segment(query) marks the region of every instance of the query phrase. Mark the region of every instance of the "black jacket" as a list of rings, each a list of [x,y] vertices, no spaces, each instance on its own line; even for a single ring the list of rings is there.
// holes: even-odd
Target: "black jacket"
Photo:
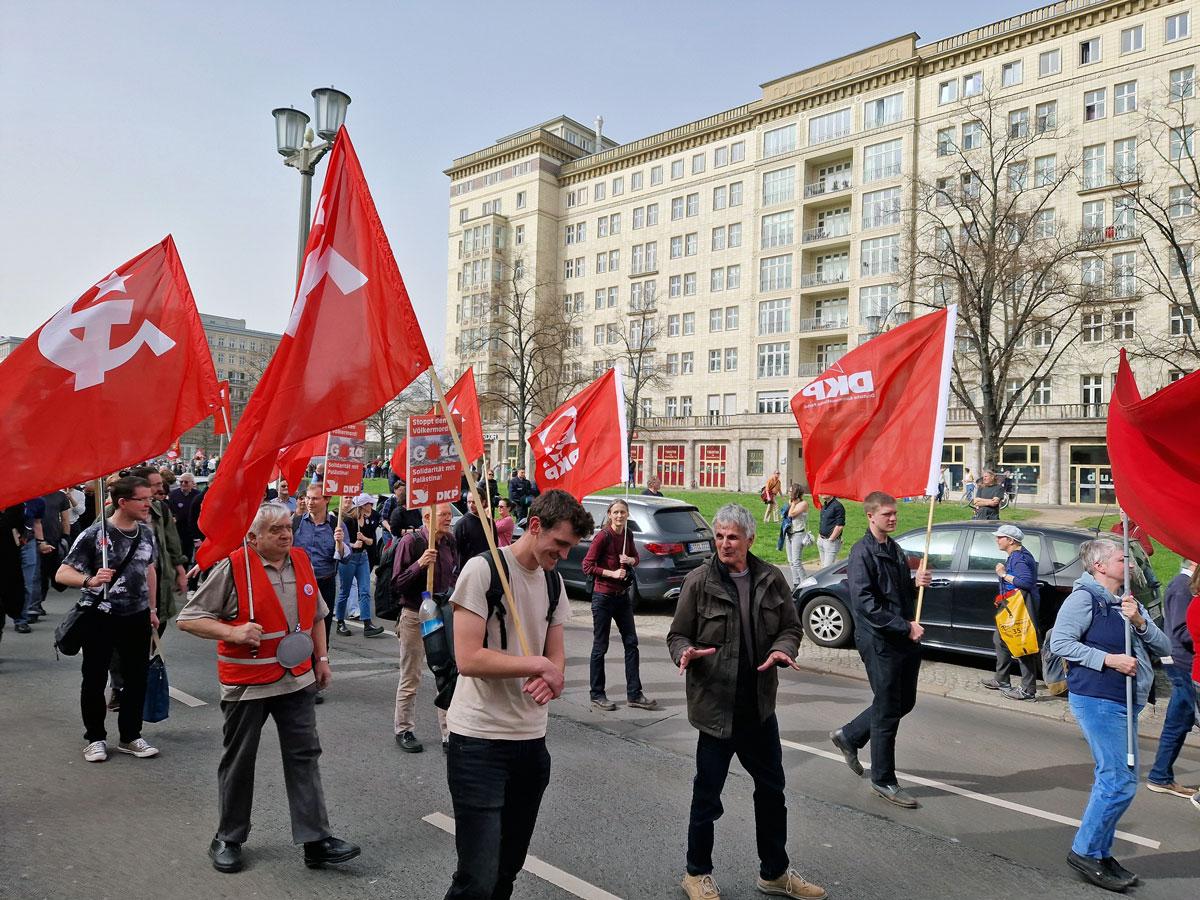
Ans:
[[[489,551],[489,547],[484,530],[487,526],[478,515],[467,513],[458,519],[453,528],[458,560],[463,561],[469,560],[478,555]]]
[[[851,549],[848,560],[847,577],[851,610],[858,638],[876,637],[911,650],[917,646],[909,638],[909,624],[916,616],[916,590],[907,557],[896,542],[889,537],[881,544],[869,531]]]

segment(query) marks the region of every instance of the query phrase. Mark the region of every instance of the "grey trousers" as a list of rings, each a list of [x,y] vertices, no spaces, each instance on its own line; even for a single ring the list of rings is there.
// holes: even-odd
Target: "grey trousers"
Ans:
[[[256,760],[262,729],[269,715],[274,718],[280,744],[293,840],[297,844],[321,840],[331,835],[318,765],[321,749],[317,732],[314,699],[317,692],[314,684],[304,689],[275,697],[246,701],[223,701],[220,705],[225,718],[223,733],[223,753],[218,771],[219,813],[218,840],[242,844],[249,836]]]
[[[1021,676],[1021,688],[1028,694],[1035,694],[1037,681],[1037,664],[1038,656],[1035,654],[1023,657],[1014,658],[1001,636],[998,630],[992,632],[996,658],[996,681],[1002,685],[1008,685],[1010,681],[1010,673],[1011,665],[1014,660],[1018,663]]]

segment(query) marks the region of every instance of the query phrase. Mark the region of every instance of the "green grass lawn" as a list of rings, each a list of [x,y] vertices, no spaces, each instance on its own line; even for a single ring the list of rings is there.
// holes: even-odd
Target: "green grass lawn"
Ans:
[[[1154,570],[1160,582],[1165,586],[1175,575],[1179,574],[1182,560],[1179,555],[1152,539],[1155,552],[1150,558]],[[1080,519],[1075,523],[1079,528],[1094,529],[1099,525],[1100,533],[1108,536],[1109,529],[1116,523],[1120,522],[1120,514],[1111,514],[1106,516],[1092,516]]]

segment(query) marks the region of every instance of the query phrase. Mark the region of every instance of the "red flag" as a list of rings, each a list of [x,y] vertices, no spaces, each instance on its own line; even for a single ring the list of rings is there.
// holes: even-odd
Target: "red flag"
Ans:
[[[44,494],[66,484],[80,483],[152,457],[214,411],[218,382],[195,302],[171,236],[121,266],[49,319],[0,365],[0,413],[5,426],[0,432],[0,507]]]
[[[452,415],[461,417],[460,437],[468,463],[483,456],[485,452],[480,412],[472,366],[467,369],[445,394],[447,404]],[[399,475],[405,472],[407,464],[407,440],[402,440],[397,446],[390,459],[391,470]],[[425,415],[434,415],[440,413],[440,406],[434,405]]]
[[[230,403],[229,383],[227,380],[218,382],[219,392],[219,408],[214,416],[214,436],[229,435],[232,427],[232,413]]]
[[[588,493],[625,481],[628,477],[628,449],[625,401],[620,370],[613,368],[553,412],[535,429],[528,442],[533,452],[537,486],[542,490],[563,489],[580,499]]]
[[[245,409],[207,495],[200,522],[207,539],[198,552],[198,562],[206,568],[225,556],[243,540],[281,448],[371,416],[432,364],[422,334],[350,139],[344,127],[336,138],[305,254],[303,270],[285,333]],[[350,347],[364,364],[326,364],[323,360]]]
[[[810,492],[859,501],[876,489],[898,496],[935,495],[940,471],[957,307],[953,305],[887,331],[841,357],[833,366],[791,398],[791,407],[802,434],[803,457]]]
[[[1139,526],[1170,549],[1190,560],[1200,560],[1200,536],[1187,513],[1200,495],[1200,446],[1197,442],[1195,422],[1200,404],[1200,371],[1192,373],[1143,399],[1122,349],[1107,425],[1107,440],[1112,476],[1119,504]]]
[[[276,465],[280,476],[286,481],[289,489],[294,492],[302,479],[309,463],[313,457],[324,455],[327,447],[327,432],[324,432],[285,448],[279,452]]]

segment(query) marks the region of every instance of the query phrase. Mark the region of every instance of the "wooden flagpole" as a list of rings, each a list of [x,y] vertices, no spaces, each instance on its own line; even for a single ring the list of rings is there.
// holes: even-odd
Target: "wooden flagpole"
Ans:
[[[931,542],[933,520],[935,503],[933,496],[927,497],[929,509],[925,539],[925,544],[921,567],[918,571],[923,573],[927,568]],[[920,624],[923,604],[923,597],[925,589],[924,585],[919,585],[915,619],[916,624]]]
[[[515,603],[511,587],[499,551],[493,530],[485,527],[484,532],[501,584],[508,614],[516,631],[522,655],[532,656]],[[469,466],[458,430],[452,416],[439,378],[434,368],[428,369],[439,407],[447,422],[470,494],[474,500],[478,509],[481,503],[477,487],[470,478]]]

